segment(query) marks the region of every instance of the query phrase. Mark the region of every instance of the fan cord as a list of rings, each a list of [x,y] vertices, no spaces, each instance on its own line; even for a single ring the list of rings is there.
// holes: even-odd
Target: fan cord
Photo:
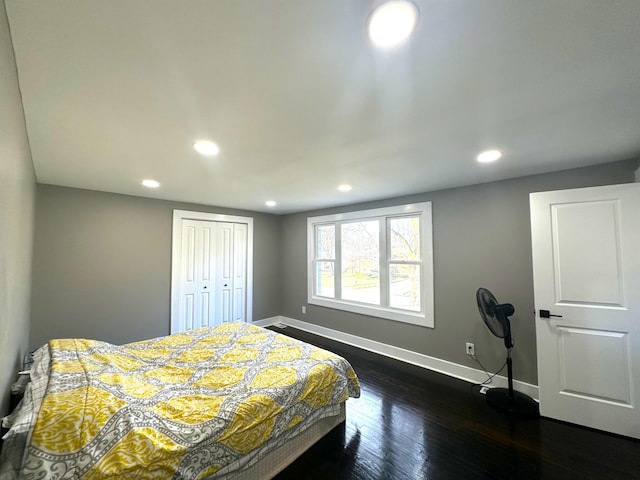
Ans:
[[[484,367],[479,360],[475,359],[477,363],[481,366],[483,370],[488,377],[486,380],[480,383],[475,385],[479,386],[483,386],[489,384],[493,379],[496,376],[506,367],[507,363],[505,360],[505,362],[501,367],[499,370],[492,374],[489,374],[487,370]]]
[[[492,374],[490,374],[484,366],[478,359],[475,355],[473,358],[480,366],[488,378],[484,381],[480,383],[472,384],[471,388],[478,386],[484,386],[490,383],[496,375],[497,376],[507,365],[507,361],[501,366],[499,370]],[[513,347],[508,350],[509,355]]]

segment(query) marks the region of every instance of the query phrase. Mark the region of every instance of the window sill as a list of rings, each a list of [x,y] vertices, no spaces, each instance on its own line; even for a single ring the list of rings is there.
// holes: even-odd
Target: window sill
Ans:
[[[434,328],[434,323],[432,318],[428,318],[423,314],[384,308],[373,306],[348,302],[320,297],[308,297],[308,303],[314,305],[365,315],[421,326],[429,328]]]

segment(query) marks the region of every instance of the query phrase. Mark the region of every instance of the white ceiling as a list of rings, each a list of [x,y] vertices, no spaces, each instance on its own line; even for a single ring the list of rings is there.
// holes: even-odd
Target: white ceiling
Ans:
[[[261,211],[285,213],[459,186],[640,156],[640,0],[415,0],[422,15],[411,42],[391,52],[375,51],[366,38],[365,22],[377,0],[6,0],[37,181],[43,183]],[[191,147],[194,140],[205,137],[218,142],[222,153],[214,159],[199,156]],[[476,154],[490,147],[504,151],[502,161],[486,166],[475,162]],[[143,178],[156,178],[163,186],[150,191],[139,184]],[[335,190],[339,183],[354,184],[349,194]],[[269,198],[279,202],[274,210],[263,205]]]

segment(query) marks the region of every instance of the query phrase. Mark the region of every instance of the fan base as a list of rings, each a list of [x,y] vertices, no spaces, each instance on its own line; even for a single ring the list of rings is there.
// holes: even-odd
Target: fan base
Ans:
[[[527,395],[517,391],[513,390],[513,398],[509,394],[509,389],[505,388],[491,388],[486,393],[486,399],[488,404],[500,411],[520,416],[524,416],[535,417],[539,416],[539,406],[537,402]]]

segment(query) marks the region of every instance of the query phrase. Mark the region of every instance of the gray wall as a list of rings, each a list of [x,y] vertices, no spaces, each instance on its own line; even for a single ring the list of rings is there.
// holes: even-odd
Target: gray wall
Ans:
[[[529,193],[534,192],[610,184],[633,182],[636,161],[632,160],[554,173],[452,189],[338,208],[288,215],[282,221],[283,280],[282,289],[282,314],[290,317],[472,367],[478,366],[464,354],[465,341],[475,342],[476,355],[489,370],[495,371],[504,363],[505,351],[500,339],[493,337],[479,317],[475,301],[475,292],[479,286],[489,288],[499,301],[513,303],[517,313],[511,318],[516,347],[513,352],[515,378],[537,385],[536,355],[529,205]],[[420,201],[433,201],[435,325],[432,329],[311,305],[307,305],[307,314],[301,314],[301,306],[306,304],[307,267],[306,262],[306,218],[311,216],[409,203]]]
[[[253,316],[256,320],[280,314],[280,217],[273,215],[136,197],[47,185],[37,185],[36,230],[34,256],[32,314],[30,344],[34,349],[51,338],[70,337],[92,338],[119,344],[168,334],[170,327],[171,238],[173,209],[178,209],[248,216],[254,218],[254,281]]]
[[[0,416],[4,416],[8,408],[9,385],[15,380],[17,371],[21,366],[22,357],[27,350],[29,317],[29,299],[31,283],[31,267],[33,236],[33,215],[35,196],[35,180],[26,131],[13,50],[5,9],[4,0],[0,0],[0,275]]]
[[[163,335],[169,332],[171,231],[173,208],[250,216],[254,217],[254,320],[280,314],[465,365],[478,367],[464,355],[464,342],[475,342],[477,355],[490,371],[502,366],[505,351],[499,340],[491,335],[478,316],[474,296],[479,285],[491,289],[500,301],[513,303],[516,309],[512,322],[516,346],[514,350],[515,378],[537,384],[528,196],[530,192],[632,182],[637,162],[632,160],[560,172],[312,212],[279,216],[38,184],[37,195],[30,344],[33,349],[53,337],[86,337],[121,343]],[[305,316],[300,307],[306,304],[306,216],[402,204],[417,201],[433,201],[435,276],[435,329],[431,329],[310,305]]]

